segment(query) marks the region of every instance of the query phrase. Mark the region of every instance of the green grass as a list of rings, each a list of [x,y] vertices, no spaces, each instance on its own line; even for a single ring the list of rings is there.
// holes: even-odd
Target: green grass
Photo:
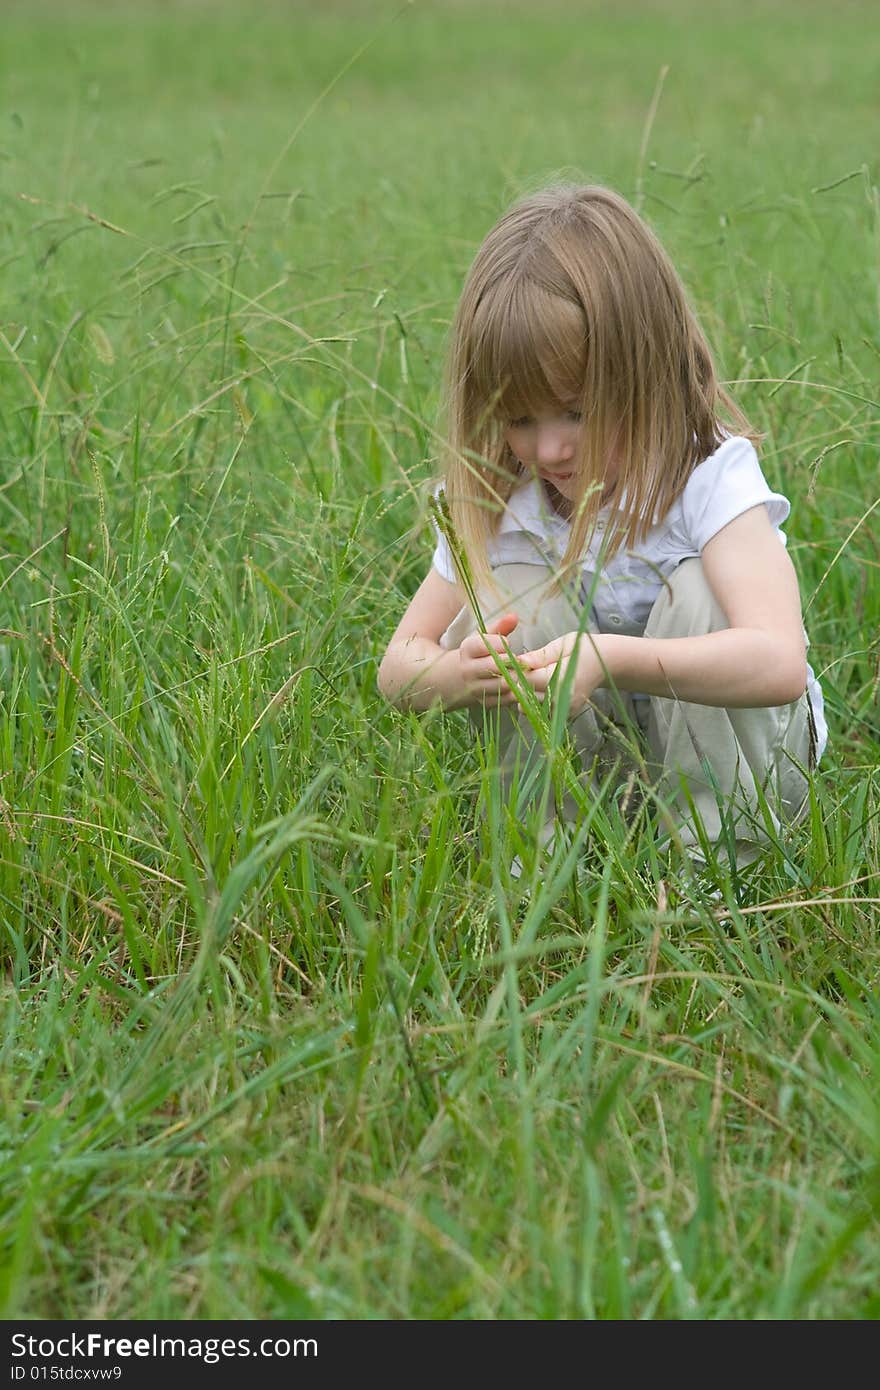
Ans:
[[[33,1],[5,7],[0,120],[0,590],[0,947],[3,957],[0,1307],[5,1317],[334,1318],[869,1318],[878,1316],[880,1173],[878,646],[878,194],[867,134],[874,110],[870,4],[546,4],[393,3],[108,5]],[[807,818],[746,886],[724,876],[720,903],[658,856],[646,818],[627,830],[604,803],[522,905],[505,867],[528,847],[490,791],[462,716],[420,719],[391,712],[375,694],[375,664],[430,558],[425,492],[437,451],[436,406],[445,331],[475,244],[511,197],[559,172],[609,182],[640,204],[680,265],[728,379],[765,436],[765,473],[794,500],[789,536],[833,733]]]

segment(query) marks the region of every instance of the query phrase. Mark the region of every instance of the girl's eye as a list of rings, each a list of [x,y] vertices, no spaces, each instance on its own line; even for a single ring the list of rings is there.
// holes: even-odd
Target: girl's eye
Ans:
[[[565,413],[568,419],[574,422],[580,422],[582,418],[582,412],[579,410],[570,410]]]
[[[521,417],[510,421],[509,428],[523,428],[531,424],[531,417]]]

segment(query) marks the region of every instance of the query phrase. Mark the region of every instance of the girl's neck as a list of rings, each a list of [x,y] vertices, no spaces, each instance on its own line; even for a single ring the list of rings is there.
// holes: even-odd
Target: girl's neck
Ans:
[[[542,486],[544,496],[554,513],[566,520],[570,521],[573,509],[573,505],[571,501],[562,496],[550,482],[543,481]]]
[[[564,497],[550,482],[542,481],[541,486],[546,500],[554,512],[566,521],[570,521],[574,512],[574,502]],[[610,482],[604,487],[600,500],[600,507],[605,507],[609,501],[614,487]]]

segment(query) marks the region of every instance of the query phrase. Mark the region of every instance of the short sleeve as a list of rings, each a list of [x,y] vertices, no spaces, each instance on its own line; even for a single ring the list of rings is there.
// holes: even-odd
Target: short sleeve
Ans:
[[[749,440],[733,435],[724,441],[717,451],[696,467],[690,477],[681,498],[681,515],[686,535],[696,554],[701,553],[706,544],[727,524],[743,513],[760,504],[765,505],[771,523],[778,529],[790,513],[790,504],[784,496],[771,490],[762,472],[755,449]]]
[[[451,583],[456,583],[458,578],[453,565],[451,553],[447,539],[440,533],[435,521],[433,524],[437,537],[437,542],[432,559],[432,565],[445,580]]]
[[[432,507],[431,522],[436,538],[436,544],[432,559],[432,567],[437,570],[441,577],[449,583],[458,583],[458,576],[455,570],[450,547],[447,539],[440,529]],[[442,481],[434,487],[433,495],[435,502],[439,500],[443,490]]]

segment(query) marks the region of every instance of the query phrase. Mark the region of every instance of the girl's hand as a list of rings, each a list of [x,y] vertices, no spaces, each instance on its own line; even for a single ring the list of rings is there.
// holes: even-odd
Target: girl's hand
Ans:
[[[484,633],[474,633],[465,638],[458,649],[459,671],[462,688],[462,704],[475,705],[487,703],[509,705],[517,702],[517,696],[502,676],[499,665],[510,669],[518,664],[518,660],[509,650],[506,639],[518,625],[519,619],[516,614],[508,613],[493,621]]]
[[[590,700],[595,690],[605,682],[606,671],[598,651],[595,636],[588,633],[570,632],[552,641],[543,647],[523,654],[519,659],[527,671],[528,684],[540,695],[544,695],[553,679],[558,687],[565,681],[568,668],[572,660],[576,663],[570,687],[570,716],[574,717]]]

